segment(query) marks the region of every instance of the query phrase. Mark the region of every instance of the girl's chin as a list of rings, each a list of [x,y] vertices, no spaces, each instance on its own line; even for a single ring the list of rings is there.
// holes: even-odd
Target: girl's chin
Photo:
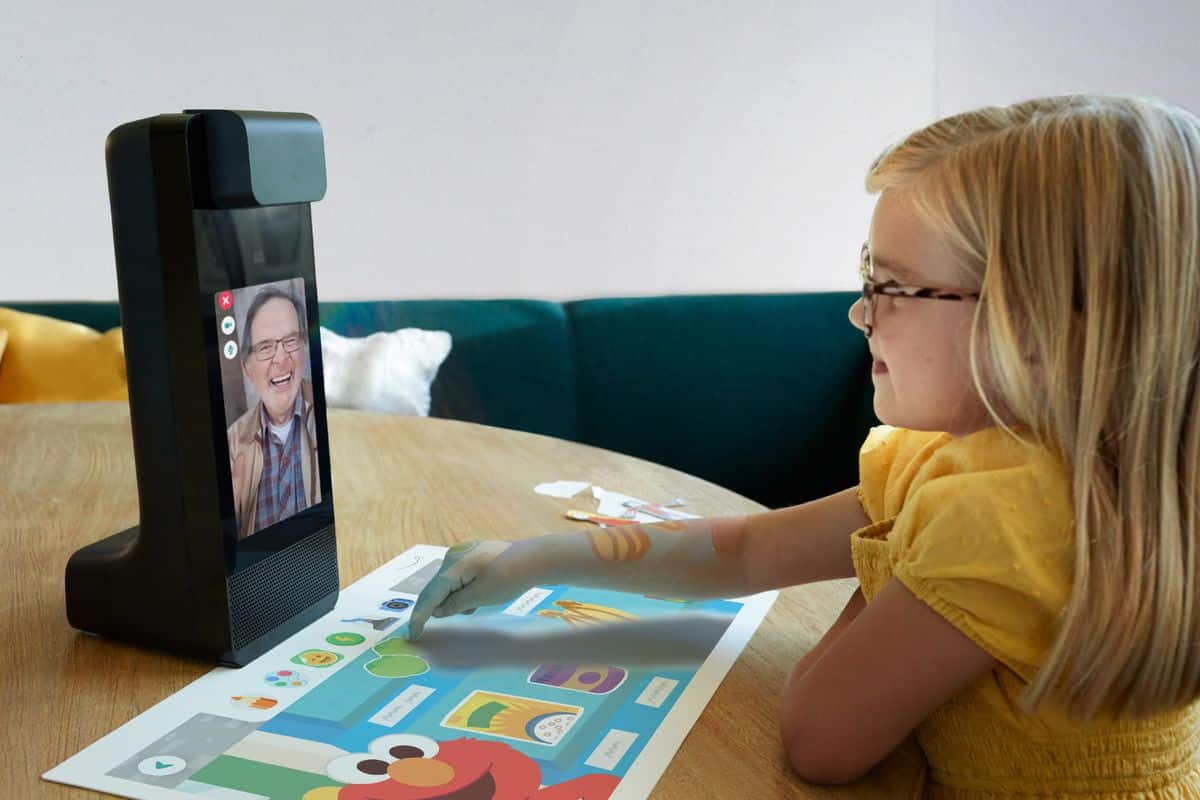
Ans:
[[[891,417],[889,404],[882,402],[880,394],[876,393],[874,397],[873,407],[873,411],[880,424],[887,425],[895,425],[890,420]]]

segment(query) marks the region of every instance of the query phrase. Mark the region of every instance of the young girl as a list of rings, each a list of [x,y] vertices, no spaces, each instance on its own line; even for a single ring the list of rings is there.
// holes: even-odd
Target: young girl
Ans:
[[[534,583],[555,582],[693,597],[735,596],[808,582],[857,576],[861,585],[820,643],[797,663],[783,689],[780,726],[787,757],[801,776],[815,782],[852,782],[915,731],[929,762],[925,792],[931,798],[1200,798],[1200,573],[1200,392],[1200,119],[1184,110],[1148,98],[1068,95],[982,109],[937,121],[886,150],[870,167],[866,188],[880,194],[862,252],[863,296],[849,311],[873,354],[876,426],[860,451],[860,485],[804,505],[741,517],[605,529],[454,547],[414,608],[409,637],[418,638],[427,620],[508,601]]]

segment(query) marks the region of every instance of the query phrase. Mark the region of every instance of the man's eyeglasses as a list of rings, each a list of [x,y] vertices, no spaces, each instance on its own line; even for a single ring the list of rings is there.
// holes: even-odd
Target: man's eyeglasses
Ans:
[[[295,333],[281,339],[267,340],[262,341],[252,346],[251,350],[257,360],[262,361],[270,361],[275,355],[278,344],[282,344],[285,352],[292,353],[299,349],[301,342],[301,337],[299,333]]]
[[[859,273],[863,283],[862,294],[863,298],[865,335],[869,338],[873,331],[873,321],[874,299],[876,295],[952,300],[979,299],[980,292],[957,289],[948,289],[902,285],[891,279],[883,282],[877,282],[872,279],[873,272],[870,256],[869,243],[864,243],[860,253]]]

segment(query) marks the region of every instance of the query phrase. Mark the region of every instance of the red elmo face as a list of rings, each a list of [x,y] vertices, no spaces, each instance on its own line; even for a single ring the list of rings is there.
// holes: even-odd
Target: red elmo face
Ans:
[[[537,792],[540,784],[540,768],[531,758],[503,743],[464,738],[441,742],[411,734],[394,734],[381,737],[371,742],[368,754],[352,754],[335,759],[327,768],[328,775],[348,785],[338,792],[338,800],[506,800],[529,797]]]

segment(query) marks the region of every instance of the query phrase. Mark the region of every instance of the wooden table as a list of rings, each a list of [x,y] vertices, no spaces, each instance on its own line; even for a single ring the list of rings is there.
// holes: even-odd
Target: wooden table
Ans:
[[[211,664],[78,634],[66,620],[63,579],[66,561],[75,549],[139,522],[128,407],[124,404],[90,404],[0,405],[0,561],[3,565],[0,683],[3,704],[0,782],[5,797],[100,797],[95,793],[41,781],[40,774],[209,671]],[[762,511],[757,503],[684,473],[624,455],[553,438],[449,420],[399,417],[334,409],[329,418],[341,580],[343,588],[414,543],[449,544],[480,537],[511,539],[588,525],[563,519],[563,512],[577,502],[534,494],[535,484],[561,479],[583,480],[646,499],[683,497],[689,511],[708,517]],[[912,738],[860,782],[842,787],[811,786],[798,780],[788,768],[778,739],[777,698],[792,664],[815,645],[856,586],[853,580],[786,589],[715,695],[655,788],[653,798],[905,798],[922,758]]]

